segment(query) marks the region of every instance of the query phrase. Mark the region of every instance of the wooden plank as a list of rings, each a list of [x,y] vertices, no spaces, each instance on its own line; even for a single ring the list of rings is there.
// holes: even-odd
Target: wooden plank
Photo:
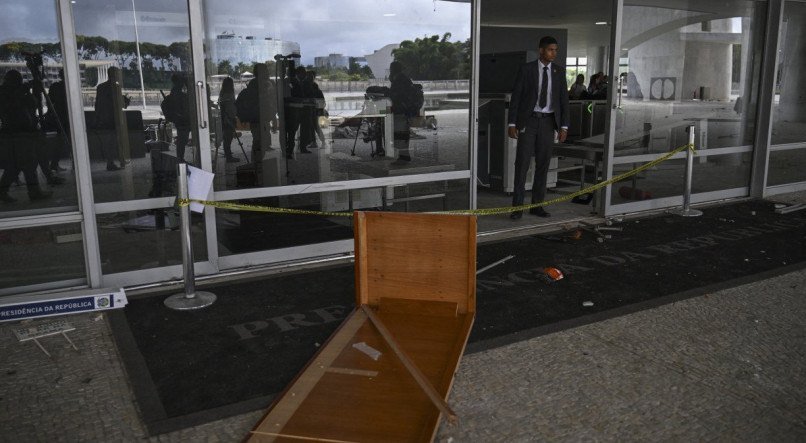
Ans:
[[[256,434],[271,434],[279,432],[291,418],[299,406],[308,396],[342,350],[351,343],[356,331],[366,322],[366,315],[359,311],[354,311],[341,327],[288,389],[282,397],[282,401],[276,403],[262,421],[252,432]]]
[[[383,337],[388,345],[403,364],[411,375],[433,403],[441,412],[447,416],[450,421],[455,423],[458,420],[456,415],[443,398],[441,398],[429,381],[422,373],[419,368],[415,365],[398,345],[394,337],[379,318],[374,313],[369,305],[362,305],[361,307],[364,312]]]
[[[378,311],[382,312],[406,314],[433,315],[434,316],[450,316],[454,317],[458,315],[458,304],[454,302],[444,302],[421,300],[415,300],[395,298],[381,297],[379,299]]]

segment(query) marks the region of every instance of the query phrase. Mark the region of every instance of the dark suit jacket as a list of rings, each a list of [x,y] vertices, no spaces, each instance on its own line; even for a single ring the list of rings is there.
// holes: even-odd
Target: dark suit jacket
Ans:
[[[539,89],[539,77],[542,73],[540,61],[534,61],[522,65],[517,77],[510,101],[508,123],[513,124],[520,130],[525,126],[538,101]],[[551,97],[557,129],[563,126],[569,127],[570,123],[569,103],[567,81],[565,75],[565,68],[552,62],[550,71],[552,88]]]

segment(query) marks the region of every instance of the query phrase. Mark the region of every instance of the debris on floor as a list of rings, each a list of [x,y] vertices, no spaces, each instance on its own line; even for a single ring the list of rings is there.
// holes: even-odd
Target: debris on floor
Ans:
[[[477,275],[496,266],[506,262],[507,261],[515,257],[514,255],[510,255],[506,257],[476,271],[476,275]]]

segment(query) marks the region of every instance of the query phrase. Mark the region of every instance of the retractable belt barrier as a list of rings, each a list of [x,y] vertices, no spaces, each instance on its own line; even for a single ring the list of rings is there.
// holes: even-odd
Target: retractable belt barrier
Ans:
[[[696,154],[694,144],[690,143],[673,150],[656,159],[630,171],[619,175],[609,180],[601,182],[584,189],[553,199],[541,202],[514,206],[469,210],[436,211],[428,213],[475,215],[479,216],[496,215],[526,210],[533,208],[546,206],[570,200],[576,197],[594,192],[602,188],[630,177],[655,166],[669,159],[675,155],[687,149]],[[214,201],[179,198],[177,202],[179,206],[187,206],[192,202],[215,208],[232,210],[300,215],[353,217],[353,212],[332,212],[284,208],[236,203],[221,201]]]

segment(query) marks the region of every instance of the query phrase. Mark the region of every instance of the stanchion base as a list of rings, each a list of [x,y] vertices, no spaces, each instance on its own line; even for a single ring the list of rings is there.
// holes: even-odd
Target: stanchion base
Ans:
[[[216,301],[217,297],[212,293],[204,291],[196,291],[194,297],[190,298],[189,299],[185,293],[178,293],[170,296],[164,300],[165,306],[171,309],[178,310],[192,310],[204,308],[210,306]]]
[[[668,213],[675,215],[686,217],[695,217],[702,216],[703,212],[699,210],[689,208],[688,210],[681,208],[677,209],[673,209],[668,211]]]

